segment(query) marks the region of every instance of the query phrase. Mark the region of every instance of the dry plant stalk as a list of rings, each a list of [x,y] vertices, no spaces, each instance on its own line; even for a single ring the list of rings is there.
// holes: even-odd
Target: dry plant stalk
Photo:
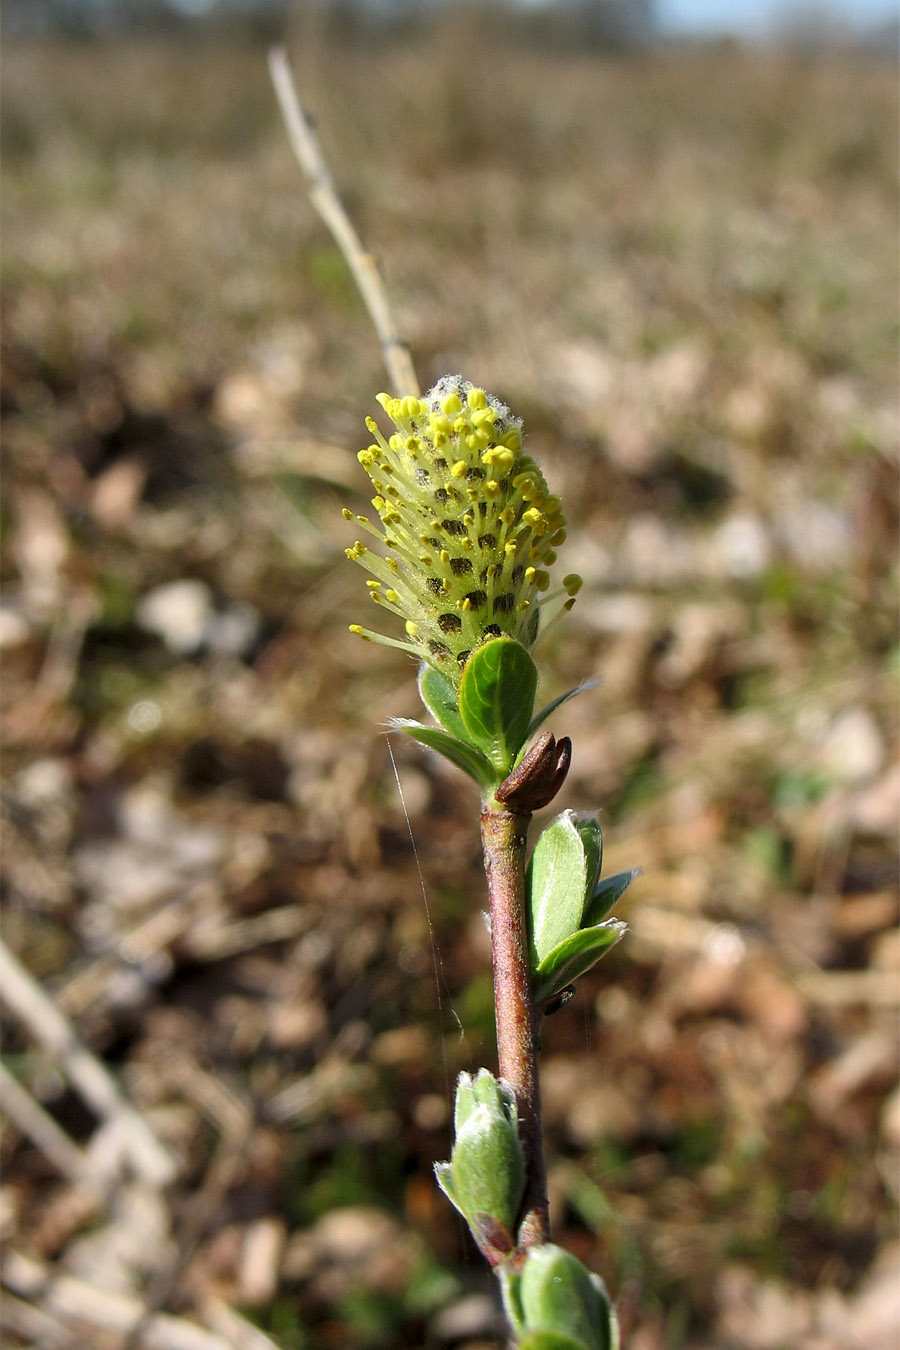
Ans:
[[[365,249],[341,202],[309,117],[299,100],[286,53],[282,47],[276,47],[269,52],[269,70],[293,152],[309,183],[311,201],[333,235],[351,271],[366,305],[377,334],[388,375],[395,388],[403,393],[418,394],[419,387],[407,344],[398,332],[385,289],[374,256]]]
[[[539,1030],[543,1016],[569,999],[573,980],[593,966],[623,934],[625,925],[606,916],[636,874],[632,870],[600,881],[602,842],[598,818],[565,811],[547,826],[527,859],[527,834],[532,813],[553,800],[568,773],[572,743],[540,728],[560,704],[587,686],[572,689],[535,714],[538,673],[531,654],[538,639],[574,604],[581,578],[570,574],[553,590],[549,571],[567,534],[563,507],[522,445],[522,424],[501,401],[457,375],[446,376],[420,398],[406,348],[398,344],[381,282],[337,198],[307,115],[302,111],[283,52],[270,56],[270,67],[294,150],[312,184],[313,200],[332,230],[364,295],[380,338],[388,374],[401,396],[377,396],[392,427],[386,435],[373,417],[366,420],[372,441],[358,455],[376,493],[371,501],[379,521],[344,509],[344,518],[377,542],[375,549],[358,538],[345,554],[367,570],[370,600],[402,625],[394,636],[352,624],[359,637],[405,650],[420,662],[419,693],[434,723],[395,719],[392,725],[450,760],[473,779],[481,793],[481,833],[489,897],[499,1077],[485,1069],[459,1078],[455,1107],[455,1142],[449,1162],[436,1165],[437,1183],[466,1220],[475,1242],[500,1278],[505,1309],[521,1350],[611,1350],[619,1344],[615,1313],[601,1280],[550,1238],[538,1075]]]

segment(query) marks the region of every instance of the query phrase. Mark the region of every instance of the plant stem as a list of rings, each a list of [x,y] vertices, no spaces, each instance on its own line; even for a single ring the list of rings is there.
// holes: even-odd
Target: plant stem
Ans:
[[[537,1066],[539,1015],[531,996],[525,911],[525,870],[526,836],[530,816],[484,806],[480,817],[490,908],[496,1029],[500,1075],[513,1087],[518,1105],[521,1138],[526,1168],[526,1186],[519,1235],[520,1250],[549,1240],[549,1220]]]

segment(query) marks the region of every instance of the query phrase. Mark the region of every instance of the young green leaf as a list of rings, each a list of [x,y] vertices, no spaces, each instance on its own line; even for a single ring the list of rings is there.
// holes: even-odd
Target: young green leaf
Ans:
[[[490,793],[497,787],[500,776],[480,751],[440,728],[427,726],[410,719],[396,718],[391,720],[391,728],[402,732],[442,754],[471,777],[485,793]]]
[[[585,908],[583,923],[585,927],[593,926],[603,920],[637,875],[642,871],[639,867],[614,874],[606,878],[595,887]]]
[[[518,1350],[588,1350],[584,1342],[562,1332],[543,1330],[530,1332],[518,1341]]]
[[[543,723],[557,708],[570,699],[585,691],[592,689],[601,683],[600,678],[586,681],[558,696],[549,703],[535,715],[528,729],[527,735],[529,739]]]
[[[602,1281],[590,1272],[573,1254],[551,1243],[530,1248],[522,1274],[519,1297],[525,1328],[531,1332],[557,1332],[569,1337],[584,1350],[611,1350],[611,1307]]]
[[[587,881],[587,864],[584,843],[573,811],[564,811],[547,826],[536,843],[526,873],[526,887],[531,964],[534,969],[565,939],[578,930],[582,919]]]
[[[518,752],[526,738],[532,713],[537,681],[536,667],[524,647],[511,638],[500,638],[488,642],[469,657],[463,670],[459,690],[459,712],[468,737],[490,760],[503,778],[508,775]]]
[[[453,684],[447,677],[424,663],[420,669],[418,684],[420,696],[428,709],[444,729],[465,742],[468,738],[459,713],[457,693]]]
[[[623,935],[627,928],[626,923],[616,920],[609,920],[601,924],[575,932],[561,942],[541,961],[533,975],[533,996],[536,1003],[543,1003],[554,996],[593,966]]]
[[[596,815],[587,815],[576,818],[576,825],[584,847],[586,866],[585,905],[594,892],[602,865],[602,835],[599,820]]]

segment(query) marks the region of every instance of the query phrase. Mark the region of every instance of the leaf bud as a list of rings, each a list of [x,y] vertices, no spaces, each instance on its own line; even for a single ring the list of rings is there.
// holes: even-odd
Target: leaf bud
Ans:
[[[455,1140],[450,1162],[436,1165],[435,1172],[441,1189],[466,1219],[483,1254],[495,1265],[505,1260],[515,1245],[512,1236],[524,1192],[525,1170],[519,1134],[515,1095],[510,1086],[483,1069],[474,1077],[462,1072],[458,1083],[455,1112]]]
[[[565,780],[571,761],[571,740],[565,736],[557,742],[553,734],[546,730],[535,741],[517,765],[495,792],[496,799],[513,811],[523,814],[530,814],[548,804],[556,795]]]
[[[545,1345],[550,1350],[557,1345],[579,1350],[618,1350],[618,1330],[613,1308],[600,1277],[592,1273],[574,1256],[555,1244],[549,1243],[529,1248],[523,1268],[517,1271],[506,1267],[502,1273],[503,1298],[507,1313],[520,1343],[537,1347]]]

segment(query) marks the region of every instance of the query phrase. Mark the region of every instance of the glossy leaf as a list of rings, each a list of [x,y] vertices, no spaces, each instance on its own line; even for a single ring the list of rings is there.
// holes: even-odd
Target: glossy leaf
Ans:
[[[609,949],[617,943],[627,929],[627,924],[617,920],[608,920],[601,924],[574,932],[550,952],[538,966],[533,976],[533,995],[536,1002],[542,1003],[551,998],[595,965]]]
[[[536,968],[567,937],[576,932],[581,924],[586,891],[587,871],[584,843],[573,811],[564,811],[547,826],[537,841],[527,868],[526,879],[530,956],[532,968]]]
[[[492,792],[498,784],[499,776],[487,759],[480,751],[440,728],[427,726],[412,720],[396,718],[390,722],[391,728],[400,731],[443,755],[470,776],[484,792]]]
[[[586,906],[583,921],[585,927],[596,925],[604,919],[635,878],[642,871],[639,867],[614,874],[606,878],[594,889]]]
[[[602,682],[598,678],[584,682],[560,695],[549,703],[535,715],[528,729],[528,738],[530,738],[549,716],[559,707],[567,701],[581,693],[596,687]]]
[[[500,638],[488,642],[470,656],[463,670],[459,690],[459,713],[468,737],[490,760],[504,778],[510,772],[517,754],[527,737],[536,692],[537,676],[535,665],[524,648],[512,638]]]
[[[428,709],[445,730],[463,741],[468,740],[462,720],[459,714],[457,693],[453,683],[445,676],[433,668],[423,664],[420,670],[418,684],[420,696]]]

